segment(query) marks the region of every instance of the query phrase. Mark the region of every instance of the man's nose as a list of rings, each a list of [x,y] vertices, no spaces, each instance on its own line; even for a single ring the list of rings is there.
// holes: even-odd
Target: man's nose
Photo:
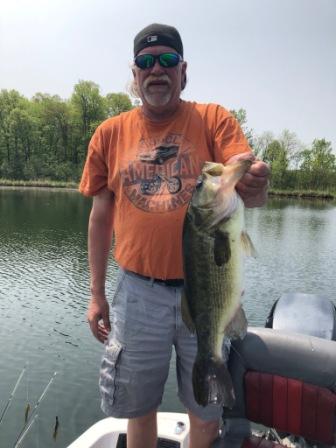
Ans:
[[[158,59],[154,61],[156,62],[155,63],[151,70],[151,73],[158,74],[164,73],[164,69],[160,64]]]

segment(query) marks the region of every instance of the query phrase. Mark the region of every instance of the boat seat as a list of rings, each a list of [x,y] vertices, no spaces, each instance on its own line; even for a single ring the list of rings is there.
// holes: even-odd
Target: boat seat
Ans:
[[[229,361],[229,367],[236,397],[236,401],[233,409],[223,408],[223,419],[227,428],[225,437],[239,439],[240,443],[237,448],[243,447],[244,439],[248,440],[251,435],[251,427],[244,431],[244,424],[237,424],[240,420],[248,425],[252,422],[276,429],[282,438],[289,434],[302,437],[309,442],[331,446],[336,445],[336,341],[308,335],[267,328],[251,327],[243,340],[233,341]],[[238,431],[238,425],[243,429]]]
[[[326,388],[306,383],[296,379],[292,379],[276,375],[252,371],[248,371],[245,375],[245,394],[246,416],[251,422],[259,423],[271,428],[275,428],[279,432],[288,433],[304,437],[307,440],[328,445],[334,445],[336,437],[336,394]],[[243,445],[244,448],[260,447],[265,448],[272,445],[257,444],[256,440]]]

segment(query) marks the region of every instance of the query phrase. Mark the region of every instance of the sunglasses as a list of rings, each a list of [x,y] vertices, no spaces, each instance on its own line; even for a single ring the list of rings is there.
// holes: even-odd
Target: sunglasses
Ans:
[[[147,69],[152,68],[155,64],[157,60],[161,66],[165,68],[169,68],[177,66],[182,59],[180,55],[176,53],[163,53],[158,55],[146,54],[142,54],[135,57],[134,62],[139,69]]]

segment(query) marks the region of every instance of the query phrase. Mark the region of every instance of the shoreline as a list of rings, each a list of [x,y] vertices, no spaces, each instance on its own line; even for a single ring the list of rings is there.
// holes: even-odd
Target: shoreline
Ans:
[[[0,189],[7,190],[16,190],[20,189],[25,190],[32,189],[30,190],[36,189],[45,190],[78,191],[79,183],[71,182],[44,181],[37,181],[39,180],[33,181],[15,181],[0,179]]]
[[[12,181],[0,180],[0,189],[7,190],[21,189],[25,190],[32,189],[66,191],[78,191],[78,184],[71,182],[63,182],[33,181]],[[336,193],[318,191],[308,190],[307,191],[301,190],[269,190],[268,195],[271,197],[278,197],[302,199],[313,199],[336,200]]]
[[[36,185],[4,185],[0,184],[0,190],[28,190],[53,191],[78,192],[79,194],[78,187],[64,186],[54,186],[48,185],[44,186]]]
[[[336,198],[336,194],[317,191],[300,191],[296,190],[290,191],[292,190],[274,191],[270,190],[267,194],[271,197],[282,197],[286,198],[305,199],[312,199],[335,200]]]

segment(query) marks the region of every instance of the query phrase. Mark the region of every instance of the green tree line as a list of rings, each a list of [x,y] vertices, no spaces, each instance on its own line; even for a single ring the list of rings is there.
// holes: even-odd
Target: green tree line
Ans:
[[[128,95],[121,93],[109,93],[105,96],[101,96],[98,84],[90,81],[80,81],[75,86],[70,99],[64,100],[58,96],[41,93],[36,93],[30,101],[15,90],[1,90],[0,95],[0,178],[19,180],[29,180],[44,179],[60,181],[78,181],[81,173],[87,150],[88,143],[97,125],[105,119],[109,117],[131,109],[133,105]]]
[[[31,180],[68,181],[79,182],[86,155],[88,143],[97,125],[105,119],[131,109],[133,106],[129,96],[123,93],[109,93],[103,97],[97,84],[91,81],[79,81],[74,87],[71,97],[65,100],[56,95],[37,93],[29,100],[15,90],[0,90],[0,178],[11,180]],[[302,145],[294,133],[285,129],[280,136],[276,137],[269,131],[257,137],[247,124],[247,115],[244,109],[231,111],[237,118],[256,155],[270,164],[272,172],[271,187],[275,189],[328,190],[335,192],[336,176],[336,159],[330,143],[324,139],[315,139],[309,147]]]
[[[278,138],[271,132],[264,132],[261,136],[254,135],[253,130],[248,128],[246,112],[243,108],[236,111],[231,111],[239,121],[244,132],[257,157],[266,162],[271,166],[271,188],[278,190],[296,190],[329,192],[336,193],[336,158],[331,143],[323,139],[316,139],[308,146],[302,144],[297,137],[295,133],[285,129]]]

